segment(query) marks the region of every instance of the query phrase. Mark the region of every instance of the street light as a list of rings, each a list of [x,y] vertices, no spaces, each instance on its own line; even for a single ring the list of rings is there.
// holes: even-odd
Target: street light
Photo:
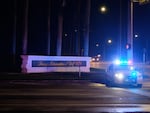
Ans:
[[[100,6],[99,11],[104,14],[105,13],[107,12],[107,8],[104,4],[103,6]]]
[[[136,34],[133,36],[136,38],[140,37]]]
[[[69,35],[66,33],[63,35],[66,37]]]
[[[112,42],[112,40],[109,39],[108,42],[110,45]]]
[[[106,11],[106,7],[104,6],[102,6],[101,9],[102,12],[105,12]]]
[[[99,45],[100,44],[96,43],[96,47],[99,47]]]

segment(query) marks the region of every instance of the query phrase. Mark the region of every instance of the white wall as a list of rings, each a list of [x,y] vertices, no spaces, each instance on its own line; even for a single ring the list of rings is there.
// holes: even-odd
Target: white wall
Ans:
[[[21,55],[22,61],[22,66],[21,64],[22,72],[25,73],[34,73],[51,72],[80,72],[78,71],[85,72],[90,72],[90,59],[92,58],[88,57],[84,57],[72,56],[44,56],[28,55]]]

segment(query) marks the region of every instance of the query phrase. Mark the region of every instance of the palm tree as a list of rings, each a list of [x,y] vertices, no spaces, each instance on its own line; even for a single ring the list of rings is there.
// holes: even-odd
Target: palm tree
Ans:
[[[58,22],[58,32],[57,45],[57,56],[61,56],[61,52],[62,50],[61,51],[62,47],[62,38],[63,24],[63,11],[66,4],[66,0],[59,0],[59,5],[60,3],[59,9]]]
[[[27,49],[28,35],[28,14],[29,4],[29,0],[26,0],[25,9],[25,13],[24,26],[24,32],[23,39],[23,43],[22,50],[23,48],[22,52],[23,50],[23,55],[26,55],[27,53]]]

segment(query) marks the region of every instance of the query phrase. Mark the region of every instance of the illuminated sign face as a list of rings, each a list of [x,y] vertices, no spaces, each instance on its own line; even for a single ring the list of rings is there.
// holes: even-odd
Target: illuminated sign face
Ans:
[[[37,60],[33,60],[32,63],[32,67],[73,67],[86,66],[86,61],[47,61]]]

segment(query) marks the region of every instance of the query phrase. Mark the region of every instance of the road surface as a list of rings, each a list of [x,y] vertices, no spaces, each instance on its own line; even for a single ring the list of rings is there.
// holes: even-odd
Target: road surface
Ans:
[[[54,113],[88,113],[111,112],[150,112],[150,86],[149,79],[145,79],[144,82],[143,88],[139,89],[135,88],[115,88],[117,87],[109,88],[104,85],[105,84],[96,83],[92,83],[88,81],[83,81],[59,80],[5,80],[1,81],[0,90],[0,112],[24,112],[26,113],[31,112]]]

